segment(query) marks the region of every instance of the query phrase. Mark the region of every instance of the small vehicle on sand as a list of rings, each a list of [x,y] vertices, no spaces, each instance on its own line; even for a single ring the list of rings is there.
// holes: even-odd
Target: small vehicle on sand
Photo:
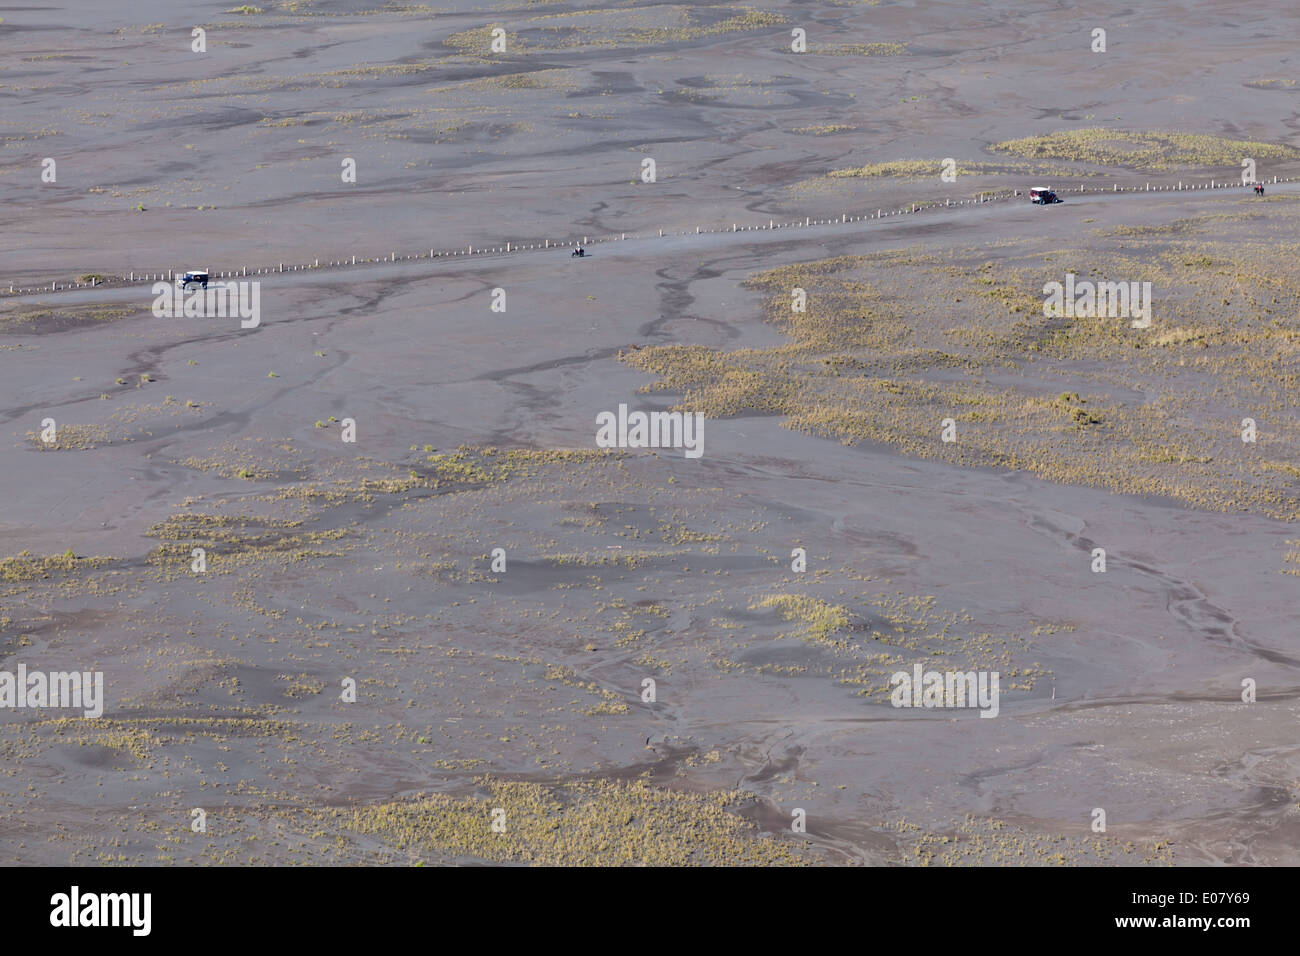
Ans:
[[[571,254],[571,257],[585,257],[585,249],[580,246],[575,248]]]
[[[1063,202],[1050,187],[1032,187],[1029,192],[1030,201],[1035,204],[1050,204]]]
[[[207,270],[190,270],[181,275],[176,276],[176,284],[183,292],[190,284],[196,284],[205,289],[206,289],[209,281],[209,274]]]

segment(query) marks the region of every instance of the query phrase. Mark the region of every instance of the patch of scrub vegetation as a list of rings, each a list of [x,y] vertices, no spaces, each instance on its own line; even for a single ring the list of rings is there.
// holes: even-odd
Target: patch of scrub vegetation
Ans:
[[[53,441],[46,441],[38,431],[27,431],[26,436],[40,451],[92,450],[103,445],[112,444],[114,436],[108,427],[99,425],[58,424],[55,430]]]
[[[94,306],[49,308],[38,303],[31,305],[13,305],[0,310],[0,332],[19,332],[30,334],[61,332],[79,329],[91,324],[114,322],[137,314],[137,310]]]
[[[1002,691],[1032,691],[1039,677],[1049,672],[1037,662],[1027,663],[1023,660],[1033,644],[1029,636],[976,631],[974,618],[964,610],[956,612],[939,609],[934,595],[907,595],[899,594],[861,594],[836,603],[804,593],[769,595],[752,601],[749,611],[776,608],[784,619],[803,625],[794,635],[818,651],[814,655],[784,652],[786,658],[797,663],[781,663],[768,656],[765,663],[753,663],[748,642],[732,642],[733,650],[711,654],[714,665],[725,671],[738,670],[754,673],[792,674],[829,679],[856,690],[858,696],[873,700],[887,700],[890,694],[889,675],[922,659],[932,668],[955,670],[998,670],[1002,676]],[[1072,626],[1061,624],[1035,628],[1033,639]],[[764,642],[763,655],[770,655],[773,649],[770,642]]]
[[[578,48],[588,50],[678,44],[706,38],[779,26],[788,21],[782,15],[743,6],[720,7],[722,18],[709,22],[704,13],[682,5],[665,5],[638,9],[603,9],[566,12],[513,20],[508,24],[491,24],[450,35],[445,43],[463,55],[488,58],[500,55],[491,53],[492,29],[507,29],[507,55]],[[708,15],[716,8],[707,8]]]
[[[209,571],[226,572],[254,567],[258,561],[274,560],[280,566],[343,556],[359,544],[360,536],[355,524],[337,528],[329,518],[345,505],[371,506],[388,497],[390,503],[442,494],[475,493],[514,481],[527,481],[556,475],[581,480],[585,468],[606,468],[620,463],[626,452],[594,449],[507,449],[462,446],[453,452],[439,453],[429,444],[422,459],[407,463],[360,458],[330,464],[321,480],[305,481],[304,469],[294,460],[269,456],[273,449],[295,457],[300,453],[286,439],[266,449],[257,444],[225,445],[221,456],[189,459],[179,463],[236,477],[283,482],[262,493],[243,497],[246,502],[261,502],[277,508],[286,504],[296,509],[297,518],[183,511],[150,528],[148,535],[165,542],[147,558],[169,580],[189,573],[192,548],[205,548]],[[457,567],[423,559],[412,565],[412,573],[437,574]],[[195,508],[198,500],[189,500],[184,507]]]
[[[294,508],[301,519],[182,512],[151,528],[148,534],[168,542],[149,555],[149,562],[171,578],[188,573],[192,547],[208,548],[209,569],[233,571],[260,560],[274,559],[281,564],[341,556],[357,544],[355,524],[335,528],[329,517],[345,505],[372,506],[388,498],[387,506],[439,494],[476,493],[514,481],[525,481],[560,475],[567,480],[582,480],[584,469],[618,465],[626,452],[591,449],[505,449],[463,446],[455,451],[441,454],[426,444],[426,455],[412,462],[389,462],[359,457],[329,464],[317,480],[308,481],[291,441],[285,440],[265,449],[257,444],[226,445],[221,456],[187,459],[179,464],[219,472],[226,477],[280,482],[242,500]],[[413,573],[436,573],[456,567],[422,560],[412,566]],[[273,449],[294,457],[286,459],[271,456]],[[193,508],[198,500],[188,500],[184,507]]]
[[[1160,236],[1173,237],[1189,237],[1203,231],[1208,227],[1209,220],[1216,217],[1191,217],[1183,219],[1178,219],[1170,222],[1143,226],[1120,225],[1097,231],[1097,235],[1106,238],[1148,238]]]
[[[834,170],[792,183],[787,189],[798,199],[810,194],[840,197],[841,201],[847,201],[864,185],[878,186],[899,183],[932,183],[938,186],[944,168],[942,159],[897,159]],[[1022,187],[1026,178],[1050,181],[1065,179],[1077,180],[1102,175],[1101,171],[1089,171],[1060,164],[1013,161],[994,163],[962,160],[957,162],[954,171],[959,177],[981,177],[984,185],[1006,190]],[[887,200],[888,208],[916,206],[922,208],[944,205],[944,200],[934,197],[932,190],[901,203],[896,195]],[[971,194],[953,195],[952,199],[996,195],[996,189],[985,189]]]
[[[353,532],[345,528],[305,529],[301,521],[242,515],[216,515],[182,512],[148,529],[148,536],[165,542],[148,555],[147,561],[173,579],[189,574],[193,548],[204,548],[208,572],[217,574],[258,567],[269,561],[285,566],[303,561],[344,556],[343,544],[353,537]]]
[[[92,450],[102,445],[109,445],[119,441],[129,442],[153,436],[152,428],[162,425],[158,420],[197,413],[200,406],[191,400],[182,406],[173,396],[168,396],[160,405],[144,404],[128,405],[112,413],[105,424],[80,424],[56,423],[52,441],[45,441],[45,429],[27,432],[26,436],[40,451]],[[153,380],[146,375],[142,375],[139,389]],[[102,393],[101,398],[107,398],[109,393]]]
[[[1300,539],[1289,539],[1285,542],[1287,546],[1294,549],[1285,553],[1283,559],[1285,563],[1300,566]],[[1282,569],[1284,574],[1300,576],[1300,567],[1290,567]]]
[[[926,178],[939,176],[943,168],[943,160],[898,160],[871,164],[854,168],[834,170],[826,174],[833,178],[865,178],[888,177]],[[967,163],[957,167],[956,171],[959,175],[972,173],[976,170],[973,164]]]
[[[100,718],[93,720],[83,720],[74,728],[68,725],[59,728],[55,731],[58,736],[70,736],[78,746],[99,746],[129,756],[137,766],[144,766],[152,759],[154,751],[162,746],[164,741],[146,728],[139,726],[124,726]]]
[[[749,606],[751,610],[775,608],[786,621],[798,622],[803,626],[796,636],[812,643],[822,643],[847,647],[848,639],[840,635],[850,628],[851,619],[847,608],[807,595],[795,594],[768,595]]]
[[[884,443],[912,455],[963,465],[1027,471],[1048,480],[1172,498],[1211,510],[1246,510],[1288,520],[1300,517],[1300,492],[1289,469],[1300,469],[1300,424],[1292,414],[1294,394],[1300,389],[1300,245],[1259,239],[1257,221],[1224,219],[1212,244],[1166,236],[1118,238],[1100,248],[1061,250],[1023,241],[945,253],[943,259],[900,252],[837,258],[768,270],[746,284],[761,295],[768,320],[791,339],[780,346],[729,351],[701,346],[651,346],[622,355],[623,361],[657,377],[645,390],[681,392],[678,408],[716,418],[756,412],[782,416],[786,427],[843,441]],[[1154,286],[1151,327],[1134,330],[1128,318],[1044,316],[1044,283],[1063,280],[1069,271],[1080,281],[1149,281]],[[1284,205],[1270,212],[1280,230],[1294,229],[1300,216]],[[1241,441],[1245,417],[1258,423],[1258,442]],[[806,292],[805,312],[791,310],[795,287]],[[942,421],[955,425],[956,442],[941,441]]]
[[[687,549],[643,550],[620,550],[593,552],[579,552],[557,553],[545,555],[541,559],[560,566],[595,567],[622,567],[632,569],[643,567],[681,555],[692,553]]]
[[[431,88],[427,92],[434,94],[499,91],[506,90],[515,91],[530,90],[569,91],[579,88],[579,83],[574,71],[561,68],[546,68],[474,79]]]
[[[1156,172],[1185,167],[1226,167],[1238,171],[1243,155],[1258,160],[1300,160],[1300,150],[1284,145],[1231,139],[1218,136],[1162,131],[1132,131],[1101,128],[1086,128],[1005,141],[991,145],[992,150],[1030,158],[1069,160],[1110,167],[1120,167]]]
[[[832,135],[857,130],[858,126],[839,124],[828,124],[826,125],[816,125],[792,128],[792,132],[803,135],[813,135],[817,136]]]
[[[906,160],[900,159],[844,169],[833,170],[825,175],[833,179],[858,178],[888,178],[927,179],[939,177],[944,168],[942,159],[920,160]],[[1041,164],[1013,163],[992,164],[962,160],[955,164],[955,175],[990,175],[1031,174],[1047,176],[1069,172],[1062,168],[1045,168]]]
[[[326,686],[324,682],[308,674],[281,674],[276,676],[276,680],[287,685],[283,691],[285,696],[292,699],[302,699],[318,695]]]
[[[450,483],[488,484],[535,477],[551,466],[570,467],[620,460],[626,453],[592,449],[512,449],[504,450],[493,447],[462,446],[452,453],[435,453],[427,456],[426,461],[433,469],[433,476],[439,484]]]
[[[793,99],[786,90],[776,87],[771,82],[753,78],[744,74],[729,74],[682,78],[677,80],[677,88],[669,90],[660,89],[658,93],[671,100],[734,106],[749,105],[775,106],[778,102],[793,103]]]
[[[908,44],[895,42],[851,43],[820,43],[814,42],[808,46],[808,52],[812,54],[836,56],[896,56],[906,54]]]
[[[642,605],[630,605],[624,600],[620,598],[600,608],[601,613],[616,612],[618,618],[611,624],[603,626],[603,630],[614,638],[615,645],[622,648],[635,648],[650,636],[652,631],[662,630],[671,614],[663,605],[653,603]]]
[[[0,560],[0,581],[11,583],[25,583],[34,581],[51,579],[56,575],[65,575],[110,564],[115,559],[101,556],[93,557],[78,557],[70,549],[62,555],[35,556],[25,549],[16,556]]]
[[[629,713],[628,705],[615,693],[591,681],[584,681],[576,671],[563,665],[552,664],[547,666],[543,676],[547,681],[557,681],[567,686],[584,691],[598,698],[597,704],[583,711],[587,716],[604,715],[623,715]]]
[[[816,861],[804,844],[787,838],[766,837],[736,812],[752,804],[753,798],[738,791],[694,793],[657,788],[642,780],[623,783],[604,780],[568,782],[557,786],[482,778],[477,796],[458,797],[440,794],[354,810],[316,811],[311,815],[321,823],[335,825],[365,837],[376,838],[392,848],[438,860],[467,857],[498,862],[519,862],[537,865],[676,866],[798,865]],[[493,810],[505,810],[505,832],[492,832]]]
[[[725,535],[695,530],[683,524],[678,524],[663,522],[657,531],[666,544],[673,545],[700,543],[713,543],[725,540]]]
[[[175,463],[204,472],[214,472],[224,478],[253,481],[292,478],[303,480],[307,477],[306,466],[294,460],[300,454],[290,438],[268,443],[260,439],[248,439],[242,444],[227,442],[220,446],[212,456],[191,456]]]
[[[49,743],[64,740],[81,745],[105,746],[128,754],[137,761],[151,765],[163,748],[175,744],[190,745],[201,735],[223,743],[233,738],[258,737],[292,743],[299,741],[301,730],[296,724],[262,718],[165,716],[154,718],[113,717],[103,716],[95,719],[59,717],[21,725],[18,729],[29,737],[29,748],[36,750]]]
[[[901,862],[912,866],[982,866],[1173,865],[1172,845],[1165,840],[1139,844],[1132,841],[1122,842],[1114,836],[1045,834],[999,820],[968,815],[959,825],[945,832],[930,831],[904,819],[887,826],[885,830],[899,833],[906,847]]]

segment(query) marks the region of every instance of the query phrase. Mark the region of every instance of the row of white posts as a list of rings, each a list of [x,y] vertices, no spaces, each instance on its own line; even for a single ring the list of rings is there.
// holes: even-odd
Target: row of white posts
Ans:
[[[771,218],[766,226],[761,224],[746,226],[733,222],[730,230],[724,229],[714,230],[696,226],[693,235],[763,230],[858,222],[914,213],[923,207],[913,202],[910,207],[887,212],[880,208],[873,214],[853,216],[843,213],[839,219],[804,220],[778,224]],[[1220,182],[1213,180],[1208,184],[1183,183],[1138,187],[1122,187],[1117,183],[1113,184],[1112,192],[1151,191],[1173,191],[1189,189],[1212,189],[1245,186],[1237,181]],[[567,247],[578,244],[576,240],[553,241],[548,239],[540,243],[521,244],[508,241],[501,247],[479,247],[477,255],[484,255]],[[400,256],[393,251],[388,258],[361,258],[361,264],[469,256],[477,253],[471,244],[463,250],[437,251],[430,248],[427,257],[423,254]],[[251,275],[263,275],[321,268],[321,261],[317,259],[310,265],[286,265],[282,262],[275,268],[243,268],[238,271],[217,272],[212,277],[225,279]],[[945,199],[943,207],[971,205],[1021,196],[1020,190],[1000,194],[983,194],[970,199],[957,200]],[[126,281],[130,283],[141,282],[171,281],[170,273],[131,273]],[[49,291],[94,287],[102,283],[96,278],[87,283],[51,283]],[[583,237],[580,245],[628,239],[627,233],[621,233],[616,237]],[[327,261],[324,268],[336,268],[358,264],[358,256],[352,255],[349,260]],[[44,287],[20,289],[11,284],[8,291],[12,294],[33,294],[44,291]],[[1274,175],[1272,183],[1295,182],[1295,178],[1282,179]],[[1062,188],[1062,192],[1076,191],[1080,193],[1087,191],[1088,186],[1080,186],[1073,190]],[[666,233],[660,228],[657,235],[662,238]],[[679,232],[675,235],[688,235],[692,233]],[[1093,191],[1106,191],[1099,187]]]

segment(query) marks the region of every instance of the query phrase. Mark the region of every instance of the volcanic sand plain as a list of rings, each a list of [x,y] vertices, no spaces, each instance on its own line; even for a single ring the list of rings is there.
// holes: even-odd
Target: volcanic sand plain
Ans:
[[[1295,9],[1266,2],[1223,16],[1190,3],[1100,4],[1081,15],[1065,4],[372,4],[293,1],[248,7],[153,2],[0,9],[0,215],[4,229],[0,306],[5,492],[0,509],[0,647],[6,668],[105,672],[105,712],[0,710],[0,844],[5,860],[31,864],[573,863],[966,865],[1296,864],[1300,833],[1297,422],[1293,407],[1300,339],[1300,193],[1297,143]],[[196,268],[261,273],[261,321],[154,317],[147,274]],[[925,668],[1000,673],[1000,713],[891,707],[890,674]],[[596,448],[596,415],[619,407],[704,413],[704,452]],[[1152,322],[1043,316],[1043,284],[1077,277],[1153,283]],[[1066,202],[1034,208],[1024,189],[1051,183]],[[1255,158],[1266,197],[1241,186],[1241,157]]]

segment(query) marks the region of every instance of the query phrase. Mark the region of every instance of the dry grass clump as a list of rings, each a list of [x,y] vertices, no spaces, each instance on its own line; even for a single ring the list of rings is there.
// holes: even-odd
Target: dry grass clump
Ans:
[[[694,793],[656,788],[641,780],[625,783],[604,780],[571,782],[554,788],[534,783],[486,778],[478,781],[481,794],[464,798],[438,794],[354,810],[322,812],[319,817],[356,833],[381,840],[386,846],[438,859],[463,858],[542,865],[677,866],[797,865],[811,861],[792,841],[760,837],[759,831],[735,812],[753,799],[737,791]],[[492,832],[493,809],[504,809],[505,832]]]
[[[613,461],[625,457],[624,453],[599,449],[498,449],[494,447],[476,447],[462,446],[454,452],[429,454],[425,460],[433,469],[433,476],[438,484],[447,483],[486,484],[535,477],[552,466],[569,467]]]
[[[846,639],[834,636],[849,629],[851,621],[848,610],[840,605],[833,605],[823,600],[805,594],[779,594],[767,596],[750,605],[750,610],[775,608],[785,620],[798,622],[803,626],[797,636],[812,643],[826,643],[843,646],[847,643]]]
[[[1077,180],[1102,175],[1101,171],[1090,171],[1060,163],[1030,162],[1010,160],[999,162],[982,162],[955,159],[955,175],[959,177],[982,177],[984,186],[990,187],[974,193],[948,193],[952,186],[940,179],[945,160],[939,158],[921,159],[908,158],[888,160],[835,170],[793,183],[788,189],[799,198],[806,194],[857,195],[857,189],[866,184],[873,186],[899,182],[932,183],[928,191],[918,193],[908,204],[914,204],[920,208],[943,205],[945,200],[935,196],[935,190],[940,190],[952,200],[969,197],[977,198],[982,194],[991,194],[995,189],[1020,188],[1030,179],[1050,182],[1065,179]],[[890,209],[900,204],[895,196],[887,201]],[[814,128],[795,129],[797,133],[818,129]]]
[[[938,179],[943,169],[943,159],[899,159],[856,167],[833,170],[826,174],[827,179]],[[1045,177],[1071,175],[1078,176],[1077,172],[1065,168],[1018,162],[990,163],[963,160],[955,162],[955,175],[960,176],[1020,176],[1030,175]]]
[[[831,171],[827,175],[832,178],[866,178],[887,177],[926,178],[939,176],[943,168],[943,160],[899,160],[870,164],[859,167]],[[969,174],[974,171],[969,163],[956,168],[958,175]]]
[[[246,440],[242,443],[227,442],[218,447],[212,456],[191,456],[177,463],[196,470],[216,473],[224,478],[257,481],[291,478],[302,480],[308,476],[305,465],[295,459],[300,454],[289,439],[272,443],[268,449],[266,441],[259,440]]]
[[[999,866],[1172,865],[1174,852],[1166,840],[1140,844],[1090,834],[1075,836],[1037,832],[1015,824],[968,815],[962,823],[949,832],[927,832],[905,820],[893,825],[911,845],[901,860],[907,866]]]
[[[215,515],[195,513],[179,513],[150,528],[147,534],[163,543],[146,557],[150,564],[161,569],[172,579],[191,573],[192,550],[196,548],[205,549],[206,573],[219,575],[249,569],[265,568],[269,562],[280,568],[303,561],[339,557],[346,553],[341,548],[354,534],[346,529],[305,529],[301,521],[242,515]]]
[[[254,442],[222,446],[228,457],[186,459],[182,464],[219,472],[222,476],[280,482],[271,491],[248,498],[277,508],[290,503],[304,519],[240,514],[211,514],[186,509],[149,528],[148,534],[163,543],[148,555],[148,562],[162,578],[171,580],[192,574],[193,548],[205,549],[208,574],[252,571],[270,562],[278,568],[346,556],[361,545],[363,536],[355,524],[339,527],[338,509],[348,505],[370,506],[385,498],[399,502],[415,493],[473,494],[513,481],[525,481],[562,471],[571,477],[583,468],[617,464],[627,453],[594,449],[504,449],[464,446],[449,454],[430,451],[413,465],[360,458],[331,466],[321,480],[307,481],[302,467],[267,455],[265,446]],[[288,440],[271,444],[271,448],[292,456],[299,454]],[[618,552],[620,561],[635,562],[636,552]]]
[[[813,43],[809,45],[808,52],[814,54],[836,56],[896,56],[906,54],[908,44],[896,42],[875,42],[871,43]]]
[[[113,412],[104,423],[87,424],[57,423],[52,442],[44,440],[45,428],[26,431],[26,437],[39,451],[86,451],[117,442],[129,442],[153,436],[153,428],[163,427],[162,419],[197,414],[202,406],[190,400],[183,405],[171,395],[160,404],[142,404],[128,405]],[[141,375],[137,388],[142,388],[155,381],[148,373]],[[100,398],[107,398],[109,393],[103,393]],[[119,384],[125,384],[125,380],[119,379]]]
[[[820,136],[827,135],[832,135],[844,132],[849,132],[859,128],[853,125],[837,124],[825,124],[823,125],[813,125],[793,128],[792,132],[799,134]]]
[[[672,558],[691,553],[689,549],[683,548],[657,550],[639,549],[626,549],[614,551],[582,552],[560,552],[543,555],[542,559],[559,566],[594,567],[618,567],[631,569],[642,568],[656,564],[669,564]]]
[[[1292,160],[1300,158],[1300,151],[1285,145],[1230,139],[1218,136],[1162,131],[1133,131],[1098,128],[1086,128],[1005,141],[991,145],[992,150],[1031,158],[1071,160],[1105,166],[1122,167],[1155,172],[1181,167],[1229,167],[1237,172],[1243,158]]]
[[[783,15],[741,6],[715,8],[725,16],[709,23],[704,13],[685,6],[667,5],[645,9],[602,9],[566,12],[513,20],[508,24],[492,24],[450,35],[446,43],[463,55],[488,58],[498,55],[491,52],[492,30],[498,27],[507,31],[506,55],[579,48],[588,50],[678,44],[716,36],[774,27],[787,22]]]
[[[754,674],[783,674],[834,681],[866,699],[887,700],[891,690],[889,675],[924,659],[927,667],[958,670],[999,670],[1004,692],[1032,690],[1046,670],[1039,663],[1024,664],[1024,656],[1031,644],[1030,635],[974,631],[974,618],[964,610],[954,612],[940,609],[935,595],[861,594],[845,599],[842,589],[833,600],[810,593],[776,593],[754,598],[747,610],[774,609],[783,620],[798,624],[797,631],[762,635],[763,629],[751,619],[736,622],[757,636],[763,652],[753,657],[754,642],[711,653],[712,664],[724,671],[742,671]],[[1037,627],[1032,636],[1074,628],[1068,622]],[[792,647],[783,644],[787,637],[795,637],[803,644]]]
[[[626,715],[630,709],[618,694],[592,681],[585,681],[574,669],[558,664],[549,664],[544,673],[544,678],[549,681],[555,681],[586,692],[597,698],[597,704],[582,711],[589,716],[602,715]]]
[[[1214,243],[1177,238],[1185,233],[1126,235],[1091,249],[1036,249],[1025,243],[955,252],[946,260],[896,254],[837,258],[765,271],[746,284],[761,294],[767,318],[791,339],[781,346],[728,351],[700,346],[653,346],[623,356],[624,361],[657,377],[648,389],[682,392],[680,407],[716,418],[759,412],[783,416],[785,426],[842,441],[888,444],[910,454],[964,465],[1019,469],[1049,480],[1175,498],[1198,507],[1225,511],[1246,510],[1286,519],[1300,517],[1300,425],[1293,413],[1300,374],[1300,245],[1258,240],[1256,220],[1219,221]],[[1064,280],[1069,271],[1080,281],[1152,282],[1152,327],[1134,330],[1129,318],[1044,316],[1044,283]],[[792,312],[792,288],[806,290],[806,312]],[[1244,418],[1257,422],[1258,441],[1241,441]],[[941,441],[943,420],[956,425],[956,442]],[[1286,205],[1275,212],[1290,229],[1298,218]]]
[[[429,88],[427,92],[434,95],[492,93],[507,91],[543,90],[550,91],[572,91],[579,87],[579,77],[573,70],[562,68],[543,68],[436,85]]]
[[[1289,539],[1285,542],[1288,547],[1296,549],[1286,552],[1283,559],[1285,564],[1296,565],[1300,565],[1300,539]],[[1300,576],[1300,567],[1287,567],[1283,569],[1283,573]]]
[[[78,557],[70,550],[62,555],[36,556],[25,550],[16,556],[0,560],[0,580],[9,583],[24,583],[49,579],[58,574],[64,575],[91,568],[101,567],[111,563],[113,559],[106,557]]]
[[[117,321],[138,314],[138,310],[100,306],[80,306],[53,308],[37,304],[28,305],[16,304],[0,309],[0,332],[21,332],[33,334],[74,330],[95,323],[105,323]]]
[[[38,450],[45,451],[92,450],[100,446],[110,444],[114,441],[114,433],[108,427],[101,425],[59,424],[55,431],[55,440],[47,442],[42,437],[41,433],[36,431],[27,431],[26,436]]]

